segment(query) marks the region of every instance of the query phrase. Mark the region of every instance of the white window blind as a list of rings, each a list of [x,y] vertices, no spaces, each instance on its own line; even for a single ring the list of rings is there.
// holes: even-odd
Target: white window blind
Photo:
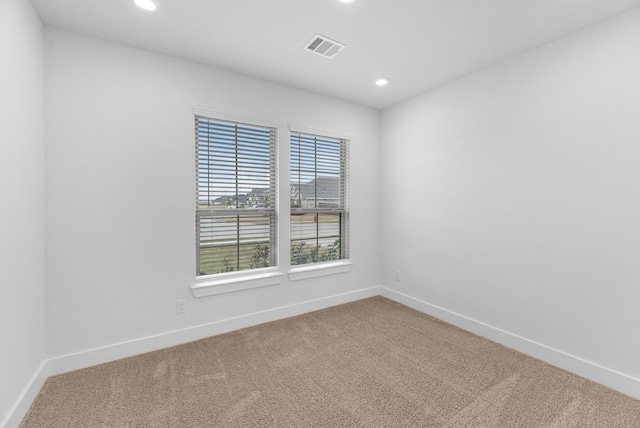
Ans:
[[[197,195],[196,208],[197,276],[260,268],[276,265],[277,246],[276,189],[276,159],[277,129],[268,127],[226,121],[208,117],[195,116],[196,136],[196,179]]]
[[[347,259],[349,242],[348,179],[349,169],[347,140],[293,132],[290,136],[290,166],[291,238],[290,246],[291,265],[298,265],[335,260]]]

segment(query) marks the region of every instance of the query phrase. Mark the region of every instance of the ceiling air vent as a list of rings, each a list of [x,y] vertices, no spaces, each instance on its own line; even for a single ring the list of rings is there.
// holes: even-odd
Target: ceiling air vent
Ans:
[[[305,47],[305,49],[329,59],[333,58],[337,54],[346,46],[340,43],[318,34],[317,33]]]

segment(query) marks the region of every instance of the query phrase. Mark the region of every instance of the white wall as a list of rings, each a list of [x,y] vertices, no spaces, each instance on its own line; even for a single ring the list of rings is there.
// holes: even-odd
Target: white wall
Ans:
[[[379,149],[379,113],[374,110],[164,56],[77,35],[57,29],[45,29],[45,57],[47,133],[46,185],[47,356],[53,359],[116,344],[276,308],[347,293],[379,285]],[[292,123],[351,134],[352,258],[354,265],[350,273],[291,283],[286,278],[281,285],[213,297],[194,299],[189,288],[195,281],[194,180],[194,107],[279,122],[285,125]],[[176,299],[187,298],[187,314],[175,315]],[[288,159],[280,165],[286,178]],[[281,142],[289,144],[285,133]]]
[[[382,212],[384,285],[407,295],[545,346],[640,380],[640,285],[640,10],[636,10],[467,77],[382,112]],[[395,280],[395,271],[401,271],[400,281]]]
[[[0,4],[0,131],[0,285],[2,292],[2,307],[0,317],[0,426],[8,416],[37,373],[44,359],[44,216],[44,137],[43,34],[42,25],[28,0],[3,0]]]

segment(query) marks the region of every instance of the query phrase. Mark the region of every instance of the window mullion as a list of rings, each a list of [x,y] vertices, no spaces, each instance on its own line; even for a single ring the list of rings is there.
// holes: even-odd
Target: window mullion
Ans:
[[[238,126],[237,123],[234,127],[235,135],[235,208],[238,209],[239,207],[239,164],[238,159],[239,155],[238,134]],[[239,213],[236,217],[236,270],[240,270],[240,216]]]

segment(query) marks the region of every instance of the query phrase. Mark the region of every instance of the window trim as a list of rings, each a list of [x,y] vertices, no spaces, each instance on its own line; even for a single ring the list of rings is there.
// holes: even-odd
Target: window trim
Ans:
[[[195,282],[191,287],[193,294],[197,297],[208,295],[220,294],[252,288],[279,284],[283,275],[279,270],[280,259],[279,248],[280,235],[279,230],[281,226],[279,223],[280,213],[279,199],[280,179],[279,175],[280,141],[282,137],[282,131],[285,126],[280,122],[200,108],[193,108],[192,115],[192,121],[199,117],[214,120],[271,128],[276,131],[276,142],[274,153],[275,201],[273,211],[276,222],[274,236],[273,249],[274,265],[269,267],[230,272],[201,275],[196,271]],[[196,257],[199,257],[199,253],[197,233],[198,227],[197,221],[198,215],[198,210],[196,205],[195,227],[196,233],[195,239]],[[198,186],[196,181],[195,189],[196,201],[198,197]],[[196,178],[198,173],[198,167],[196,164],[195,170]]]
[[[242,115],[211,110],[200,108],[194,108],[192,116],[201,116],[232,122],[236,122],[253,125],[275,128],[279,130],[283,128],[283,123],[267,119],[263,119]]]
[[[295,281],[337,274],[351,272],[353,264],[350,259],[342,259],[337,261],[323,262],[312,263],[303,265],[297,265],[288,271],[288,276],[291,281]]]
[[[191,291],[195,297],[203,297],[231,293],[239,291],[276,285],[280,284],[284,275],[280,272],[278,266],[265,268],[214,274],[197,277],[196,283],[191,286]]]
[[[289,126],[289,133],[299,133],[308,134],[326,137],[336,139],[351,140],[351,134],[346,132],[338,131],[334,131],[300,124],[290,123]]]

